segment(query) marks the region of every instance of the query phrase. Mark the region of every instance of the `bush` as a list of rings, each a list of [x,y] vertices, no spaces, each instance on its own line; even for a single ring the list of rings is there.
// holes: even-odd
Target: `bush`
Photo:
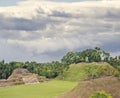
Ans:
[[[106,93],[106,92],[102,90],[103,91],[96,92],[92,94],[89,98],[112,98],[112,96],[111,95]]]

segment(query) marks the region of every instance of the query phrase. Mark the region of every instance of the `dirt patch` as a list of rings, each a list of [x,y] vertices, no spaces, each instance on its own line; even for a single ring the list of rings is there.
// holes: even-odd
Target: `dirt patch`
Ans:
[[[0,87],[10,86],[23,84],[25,83],[23,81],[13,80],[0,80]]]
[[[22,77],[24,83],[27,84],[39,83],[38,76],[35,74],[30,75],[32,74],[30,74]]]

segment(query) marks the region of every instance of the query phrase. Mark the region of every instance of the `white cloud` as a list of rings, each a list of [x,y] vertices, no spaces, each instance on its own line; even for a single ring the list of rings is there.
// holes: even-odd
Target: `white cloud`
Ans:
[[[120,28],[119,30],[120,22],[119,24],[120,18],[120,1],[108,1],[104,2],[100,1],[83,2],[75,3],[60,3],[41,0],[30,0],[19,3],[17,6],[7,7],[0,7],[0,39],[1,47],[6,43],[6,47],[0,49],[0,53],[1,52],[5,51],[6,55],[5,54],[5,59],[9,60],[13,59],[22,60],[32,60],[32,58],[34,58],[33,60],[41,61],[43,60],[45,61],[57,58],[59,53],[60,57],[61,56],[67,51],[74,51],[79,49],[90,48],[96,46],[100,46],[109,51],[113,53],[115,52],[119,53],[120,45],[120,38],[119,40],[120,32]],[[13,58],[10,58],[11,53],[8,49],[12,50],[13,54]],[[45,58],[42,58],[37,55],[41,55]],[[0,59],[2,59],[1,55]]]

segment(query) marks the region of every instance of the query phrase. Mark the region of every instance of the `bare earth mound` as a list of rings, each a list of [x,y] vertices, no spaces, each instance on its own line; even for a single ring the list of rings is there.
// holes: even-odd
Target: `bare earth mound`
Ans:
[[[23,82],[24,84],[28,84],[39,83],[38,76],[38,75],[30,73],[27,69],[19,68],[15,70],[14,70],[12,74],[8,79],[9,80],[14,80]]]
[[[82,81],[73,89],[69,92],[60,96],[59,98],[89,98],[89,96],[93,93],[97,91],[103,90],[112,95],[113,98],[120,98],[120,81],[119,79],[115,77],[110,76],[108,77],[104,77],[96,79],[92,79],[88,81]]]
[[[10,77],[6,80],[4,79],[5,80],[0,80],[0,87],[9,86],[21,84],[32,84],[39,83],[39,78],[37,74],[33,74],[28,71],[27,69],[19,68],[17,69],[15,69]]]

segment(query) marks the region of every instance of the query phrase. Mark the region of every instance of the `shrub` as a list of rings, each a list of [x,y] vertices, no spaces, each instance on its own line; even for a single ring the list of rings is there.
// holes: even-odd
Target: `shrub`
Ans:
[[[99,91],[92,94],[89,98],[112,98],[112,96],[111,95],[106,93],[106,92],[102,90],[103,91]]]

